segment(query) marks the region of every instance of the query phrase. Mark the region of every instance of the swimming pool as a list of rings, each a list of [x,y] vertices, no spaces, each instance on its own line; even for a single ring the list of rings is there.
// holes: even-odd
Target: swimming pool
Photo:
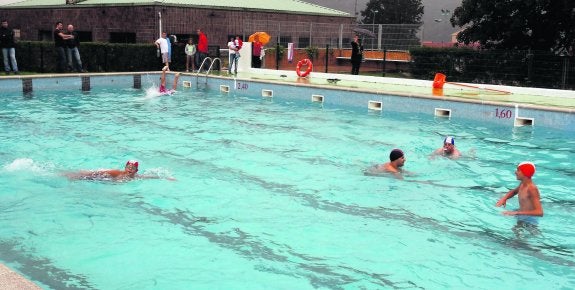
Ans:
[[[3,94],[0,103],[1,175],[1,199],[0,261],[47,289],[177,289],[446,288],[574,288],[575,276],[573,205],[575,142],[573,132],[540,126],[516,128],[495,123],[459,118],[438,118],[415,107],[381,112],[346,104],[313,103],[300,96],[285,97],[277,93],[271,99],[245,92],[235,84],[229,94],[211,90],[186,89],[170,97],[146,98],[143,90],[124,88],[98,88],[89,92],[52,90],[45,92]],[[516,220],[502,216],[494,204],[507,189],[518,185],[513,172],[518,161],[533,160],[539,169],[534,178],[541,192],[545,216],[539,222],[539,236],[524,232],[518,237],[511,230]],[[63,171],[103,168],[120,168],[127,159],[140,160],[140,173],[177,177],[175,183],[163,179],[122,182],[69,181],[59,175]],[[407,155],[406,169],[416,174],[399,181],[393,178],[363,176],[362,171],[370,165],[386,161],[390,149],[402,147]],[[458,148],[469,157],[457,161],[427,158],[448,133],[455,136]],[[507,204],[511,209],[518,204],[515,198]]]

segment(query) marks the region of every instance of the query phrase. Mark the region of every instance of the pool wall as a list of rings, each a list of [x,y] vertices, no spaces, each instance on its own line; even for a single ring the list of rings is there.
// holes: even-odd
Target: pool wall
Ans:
[[[264,90],[272,95],[265,98],[290,99],[312,103],[312,95],[323,95],[323,106],[345,106],[368,109],[369,101],[381,102],[381,107],[376,112],[384,115],[389,112],[415,113],[428,114],[432,118],[446,118],[451,120],[464,119],[478,120],[511,128],[515,127],[516,117],[527,119],[527,126],[555,128],[561,130],[575,132],[575,124],[574,111],[567,109],[537,106],[526,104],[500,103],[496,102],[452,97],[444,97],[409,94],[395,95],[380,91],[353,88],[316,85],[297,83],[289,84],[271,81],[211,76],[207,78],[203,76],[197,77],[192,74],[183,74],[179,80],[191,82],[192,89],[209,90],[219,91],[221,85],[229,87],[229,92],[221,94],[229,94],[239,96],[261,96]],[[153,83],[157,86],[159,82],[159,72],[148,72],[146,73],[83,74],[19,77],[9,77],[0,79],[1,95],[19,93],[23,94],[49,90],[77,90],[88,91],[100,88],[149,88]],[[167,80],[168,85],[173,81],[173,74],[169,74]],[[445,113],[436,116],[437,109]]]

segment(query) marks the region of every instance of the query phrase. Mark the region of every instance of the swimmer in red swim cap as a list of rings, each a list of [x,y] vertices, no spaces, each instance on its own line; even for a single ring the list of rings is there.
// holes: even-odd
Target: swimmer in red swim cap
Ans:
[[[517,170],[515,171],[516,177],[520,182],[519,186],[515,189],[511,190],[496,203],[496,207],[506,206],[506,201],[516,195],[518,195],[519,209],[515,211],[504,211],[503,215],[528,216],[543,216],[543,211],[540,200],[540,194],[537,186],[533,183],[532,178],[536,171],[535,165],[530,162],[522,162],[517,166]]]
[[[155,179],[161,178],[162,177],[151,175],[137,175],[139,165],[138,161],[132,160],[128,160],[125,165],[124,170],[110,169],[103,169],[91,171],[82,171],[75,173],[71,173],[63,174],[70,179],[97,180],[103,180],[124,181],[131,180],[136,178]],[[169,177],[168,180],[176,180],[173,178]]]

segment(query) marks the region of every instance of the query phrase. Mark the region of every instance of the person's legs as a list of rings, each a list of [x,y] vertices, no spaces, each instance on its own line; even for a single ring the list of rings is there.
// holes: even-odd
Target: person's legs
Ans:
[[[16,73],[18,73],[18,68],[15,53],[15,48],[9,48],[9,55],[12,66],[12,70]]]
[[[231,74],[233,62],[234,60],[234,54],[229,54],[229,58],[228,73]]]
[[[175,75],[173,84],[172,89],[175,91],[177,88],[178,81],[180,76],[180,73],[176,73]]]
[[[234,56],[234,73],[237,74],[238,65],[239,55],[236,53]]]
[[[72,50],[72,56],[74,60],[75,67],[78,73],[83,71],[83,69],[82,63],[79,51],[77,47],[74,47]]]
[[[72,56],[73,52],[73,48],[66,48],[67,55],[67,59],[68,69],[69,71],[73,71],[74,69]]]
[[[165,67],[167,67],[169,70],[168,54],[169,53],[162,53],[162,62],[164,63]]]
[[[261,68],[261,60],[259,56],[256,56],[254,60],[255,60],[255,68]]]
[[[8,48],[2,48],[2,50],[4,65],[6,74],[9,74],[10,70],[9,60],[8,59],[9,55]]]
[[[56,47],[57,57],[57,71],[61,73],[65,71],[66,63],[66,55],[65,48],[63,47]]]

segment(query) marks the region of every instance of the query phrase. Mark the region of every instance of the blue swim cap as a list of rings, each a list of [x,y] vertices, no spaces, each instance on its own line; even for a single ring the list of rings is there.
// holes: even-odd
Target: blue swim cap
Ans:
[[[455,141],[454,143],[454,138],[451,136],[447,136],[444,140],[444,145],[445,143],[449,143],[453,145],[454,145]]]

